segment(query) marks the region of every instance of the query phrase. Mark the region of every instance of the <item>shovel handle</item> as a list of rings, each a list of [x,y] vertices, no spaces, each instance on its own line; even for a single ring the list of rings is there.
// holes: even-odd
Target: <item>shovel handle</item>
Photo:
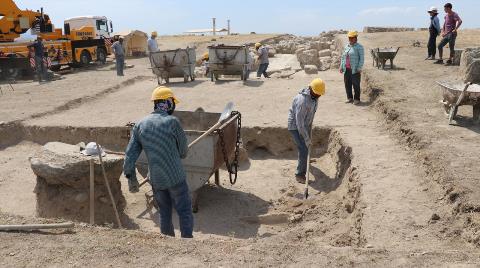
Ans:
[[[220,126],[222,122],[217,122],[217,123],[204,133],[199,137],[192,142],[188,145],[188,148],[190,148],[203,138],[208,135],[212,133],[214,131]]]

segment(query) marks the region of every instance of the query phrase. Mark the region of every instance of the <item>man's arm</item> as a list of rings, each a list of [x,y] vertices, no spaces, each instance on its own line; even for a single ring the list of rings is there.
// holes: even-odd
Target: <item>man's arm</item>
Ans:
[[[295,114],[296,119],[297,129],[299,133],[303,138],[307,146],[311,145],[310,144],[310,138],[309,125],[308,127],[309,122],[306,122],[306,118],[307,116],[308,110],[305,106],[305,100],[301,100],[301,98],[306,98],[303,96],[300,98],[295,100],[297,102],[296,104],[297,108],[296,115]]]
[[[455,32],[459,29],[463,22],[459,16],[458,15],[457,13],[455,17],[456,25],[456,26],[454,30],[453,31]]]
[[[188,151],[188,146],[187,139],[185,133],[178,120],[179,119],[175,119],[174,127],[174,131],[175,137],[177,143],[177,147],[179,151],[180,156],[182,159],[186,158]]]
[[[125,158],[124,167],[123,166],[125,176],[130,180],[137,181],[136,174],[136,167],[135,165],[138,158],[143,148],[139,140],[138,131],[138,129],[137,124],[133,129],[131,133],[132,135],[126,150],[125,154]]]

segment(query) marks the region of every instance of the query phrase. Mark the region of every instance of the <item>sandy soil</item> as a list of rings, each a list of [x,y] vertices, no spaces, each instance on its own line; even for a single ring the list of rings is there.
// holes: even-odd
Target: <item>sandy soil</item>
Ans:
[[[252,80],[244,83],[233,77],[213,83],[204,78],[188,84],[174,80],[171,86],[181,100],[178,109],[194,110],[201,106],[205,111],[220,112],[227,101],[234,101],[236,109],[242,113],[245,133],[265,139],[261,146],[249,148],[250,163],[243,163],[238,183],[231,187],[226,181],[226,175],[222,173],[222,188],[210,184],[201,192],[199,213],[195,215],[197,223],[194,241],[166,238],[158,234],[154,214],[138,215],[146,208],[143,193],[133,195],[125,191],[128,215],[140,226],[140,230],[118,230],[80,225],[70,232],[1,233],[0,262],[1,266],[88,266],[129,265],[200,266],[436,266],[478,266],[480,262],[478,248],[466,239],[473,226],[465,226],[461,215],[456,219],[452,214],[452,204],[444,193],[449,184],[463,181],[472,189],[467,180],[458,180],[456,176],[446,180],[436,172],[453,172],[474,177],[478,172],[472,158],[478,150],[472,140],[479,136],[466,127],[448,127],[438,104],[438,89],[433,87],[433,81],[450,70],[423,62],[425,48],[410,48],[411,41],[423,38],[424,33],[363,34],[361,40],[367,48],[400,43],[403,47],[396,61],[400,70],[382,71],[367,67],[364,88],[379,94],[374,100],[364,94],[364,104],[360,106],[344,104],[343,77],[335,70],[319,73],[327,84],[327,95],[321,98],[314,125],[333,130],[327,137],[319,129],[315,133],[330,150],[313,163],[312,199],[302,202],[303,187],[293,181],[294,152],[276,155],[279,144],[291,143],[290,136],[261,137],[272,134],[264,128],[277,128],[279,133],[285,131],[287,114],[293,96],[316,76],[297,73],[290,79]],[[2,110],[11,107],[1,120],[22,120],[25,126],[70,126],[83,127],[122,126],[129,121],[135,121],[151,111],[149,96],[156,83],[147,69],[149,63],[144,59],[136,59],[134,69],[129,69],[131,82],[116,86],[121,81],[112,78],[111,85],[98,86],[99,72],[91,71],[70,75],[64,80],[45,85],[22,84],[20,89],[0,98]],[[40,146],[27,142],[0,150],[1,171],[11,175],[0,177],[0,223],[43,221],[32,216],[30,191],[34,177],[25,166],[29,152]],[[301,216],[291,222],[277,225],[244,222],[242,218],[249,215],[258,216],[267,213],[284,213]],[[395,111],[399,115],[396,122],[405,121],[401,129],[412,129],[419,142],[401,142],[397,126],[385,119],[383,109]],[[86,90],[80,93],[76,85],[54,102],[50,101],[69,81],[84,81]],[[24,204],[6,203],[7,192],[26,191]],[[26,92],[35,95],[34,104],[21,111],[17,108]],[[462,163],[470,163],[467,169],[444,164],[454,156]],[[24,187],[13,188],[22,177],[29,177]],[[446,145],[455,152],[450,158],[445,158]],[[461,46],[475,43],[460,37]],[[340,177],[339,168],[348,168]],[[431,220],[433,214],[438,214],[439,220]],[[185,40],[169,41],[184,44]],[[23,214],[11,208],[23,209]],[[36,92],[38,86],[44,95]],[[437,175],[438,183],[431,179]]]

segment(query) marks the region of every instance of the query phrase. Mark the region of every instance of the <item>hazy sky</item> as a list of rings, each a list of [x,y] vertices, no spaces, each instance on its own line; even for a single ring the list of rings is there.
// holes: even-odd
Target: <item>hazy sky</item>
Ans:
[[[17,5],[22,9],[38,9],[44,6],[45,13],[49,14],[57,28],[63,26],[63,20],[70,17],[85,15],[105,15],[113,21],[115,32],[130,29],[137,29],[149,32],[156,29],[160,34],[177,34],[192,29],[211,28],[211,17],[217,17],[217,27],[225,27],[227,18],[231,20],[232,32],[247,33],[253,31],[259,33],[291,33],[301,35],[316,35],[324,30],[335,29],[356,29],[360,30],[365,26],[394,26],[427,27],[428,21],[427,9],[433,5],[440,9],[443,19],[443,6],[445,2],[420,0],[404,0],[400,1],[386,0],[342,0],[329,1],[297,0],[291,1],[269,0],[254,1],[250,0],[237,1],[215,0],[194,1],[190,0],[118,0],[114,1],[104,0],[84,0],[80,1],[58,0],[16,0]],[[480,9],[480,0],[459,0],[452,3],[464,22],[464,27],[471,28],[480,28],[480,21],[477,14]]]

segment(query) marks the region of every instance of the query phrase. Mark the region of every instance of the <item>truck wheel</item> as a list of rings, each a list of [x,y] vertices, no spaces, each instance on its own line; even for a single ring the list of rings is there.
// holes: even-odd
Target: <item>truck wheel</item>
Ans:
[[[83,66],[87,66],[91,61],[91,57],[90,53],[86,50],[83,50],[80,56],[80,64]]]
[[[99,48],[97,51],[97,61],[101,63],[101,64],[105,64],[106,62],[107,54],[105,49],[103,48]]]
[[[5,68],[0,72],[2,73],[4,78],[8,80],[15,80],[18,76],[20,73],[20,69],[11,67],[13,68]]]

